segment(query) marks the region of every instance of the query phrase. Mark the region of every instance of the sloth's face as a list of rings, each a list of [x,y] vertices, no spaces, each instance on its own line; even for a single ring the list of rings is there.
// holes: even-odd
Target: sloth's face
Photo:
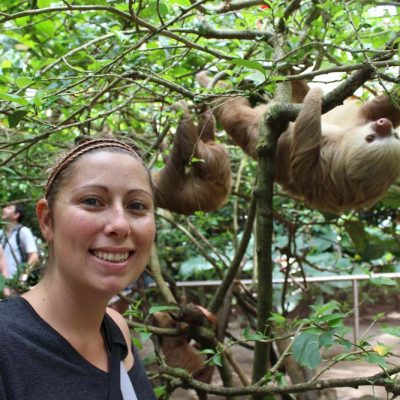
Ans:
[[[347,172],[352,179],[362,180],[374,177],[383,181],[392,180],[400,174],[400,141],[393,129],[392,124],[389,120],[385,118],[380,119],[361,126],[356,127],[346,132],[343,142],[341,143]]]

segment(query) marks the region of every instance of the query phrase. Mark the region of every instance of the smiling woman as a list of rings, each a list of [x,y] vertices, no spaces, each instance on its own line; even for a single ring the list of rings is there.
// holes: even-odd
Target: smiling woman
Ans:
[[[0,323],[3,329],[0,357],[0,398],[11,400],[67,399],[132,400],[156,399],[136,351],[131,346],[130,332],[123,317],[107,307],[109,299],[136,279],[143,271],[149,258],[155,232],[153,193],[150,175],[139,155],[125,143],[114,139],[93,139],[79,145],[62,157],[51,172],[45,190],[45,197],[37,202],[37,215],[42,234],[49,245],[49,260],[42,280],[30,291],[18,298],[8,299],[0,303]]]

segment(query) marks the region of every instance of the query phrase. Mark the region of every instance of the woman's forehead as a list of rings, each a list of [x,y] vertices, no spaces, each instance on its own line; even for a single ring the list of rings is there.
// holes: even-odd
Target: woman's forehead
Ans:
[[[114,152],[104,150],[86,154],[75,161],[75,170],[72,177],[71,184],[76,184],[85,181],[101,182],[103,181],[111,183],[114,181],[120,183],[121,181],[130,182],[137,182],[150,186],[149,178],[149,174],[146,168],[141,161],[128,153]]]

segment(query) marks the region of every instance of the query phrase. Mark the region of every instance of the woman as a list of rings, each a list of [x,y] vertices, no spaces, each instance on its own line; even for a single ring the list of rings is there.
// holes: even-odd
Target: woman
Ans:
[[[135,349],[132,349],[129,329],[123,317],[107,307],[108,301],[140,275],[146,266],[155,234],[153,194],[150,174],[136,152],[124,143],[113,139],[96,139],[79,145],[63,157],[51,171],[45,190],[45,198],[38,201],[36,209],[41,232],[49,247],[49,258],[43,278],[34,288],[20,297],[6,300],[0,303],[0,324],[2,328],[0,352],[0,399],[15,400],[71,399],[116,400],[151,400],[155,397]]]

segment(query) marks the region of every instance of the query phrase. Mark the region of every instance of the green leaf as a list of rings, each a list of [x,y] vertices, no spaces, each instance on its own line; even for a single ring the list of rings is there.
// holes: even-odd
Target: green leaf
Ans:
[[[3,292],[6,284],[6,279],[1,273],[0,275],[0,292]]]
[[[296,360],[299,364],[307,367],[311,369],[315,368],[321,363],[322,359],[320,352],[319,343],[319,335],[317,335],[306,331],[295,337],[293,344],[293,355]]]
[[[370,282],[378,286],[396,286],[397,282],[393,279],[392,279],[385,277],[371,277]]]
[[[166,305],[162,306],[154,306],[150,307],[149,312],[150,316],[151,315],[157,312],[170,311],[174,311],[179,310],[179,307],[172,305]]]
[[[387,368],[387,364],[384,358],[376,353],[368,353],[368,354],[365,358],[368,363],[375,364],[385,369]]]
[[[142,342],[142,343],[147,341],[152,335],[152,333],[147,331],[140,331],[139,334],[140,338]]]
[[[206,354],[213,355],[215,354],[215,351],[212,349],[206,348],[207,349],[203,349],[199,352],[202,354]]]
[[[35,82],[31,79],[26,77],[20,77],[15,80],[15,81],[18,87],[21,88],[30,85]]]
[[[212,358],[208,360],[208,363],[211,365],[216,365],[220,367],[222,366],[222,357],[220,353],[216,353]]]
[[[256,61],[241,59],[234,59],[230,61],[230,63],[247,68],[252,70],[256,70],[260,72],[265,76],[265,69],[263,66],[263,65]]]
[[[280,314],[276,313],[272,312],[274,313],[271,313],[271,317],[269,318],[269,322],[270,321],[277,325],[277,326],[281,326],[285,324],[287,320],[285,317]]]
[[[167,390],[166,386],[158,386],[154,388],[154,391],[156,395],[157,399],[162,398],[166,393],[167,395]]]
[[[258,332],[254,333],[249,333],[248,330],[246,331],[244,331],[243,334],[246,340],[253,341],[258,341],[265,340],[267,337],[264,335]]]
[[[55,26],[53,22],[49,20],[45,20],[47,21],[42,21],[36,24],[35,26],[37,31],[38,31],[48,37],[53,37],[55,32]]]
[[[312,307],[316,316],[319,317],[326,315],[330,315],[332,312],[340,309],[340,305],[337,301],[333,300],[325,304],[319,305],[313,305]]]
[[[49,7],[52,1],[53,0],[37,0],[37,4],[38,8],[45,8]]]
[[[320,321],[325,323],[328,324],[329,327],[335,327],[339,325],[342,325],[344,320],[346,317],[346,315],[342,313],[334,313],[332,314],[323,316],[320,320]]]
[[[326,332],[322,334],[321,334],[319,338],[319,345],[322,346],[328,347],[332,345],[334,343],[333,340],[333,333],[331,332]]]
[[[388,334],[396,337],[400,337],[400,327],[394,326],[383,325],[381,328],[381,331]]]
[[[157,3],[156,1],[152,1],[148,3],[147,3],[146,7],[143,10],[140,15],[142,17],[146,17],[150,18],[153,17],[153,18],[158,15],[158,13],[162,16],[160,17],[165,17],[168,13],[169,10],[167,4],[166,6],[165,2],[161,2]]]
[[[368,238],[368,234],[366,233],[364,224],[362,221],[358,221],[348,220],[347,222],[346,220],[344,225],[347,232],[351,238],[358,252],[363,253],[367,244]]]
[[[0,99],[19,104],[23,106],[26,106],[30,104],[28,100],[22,97],[16,95],[3,93],[0,93]]]
[[[12,128],[16,127],[21,120],[28,114],[28,112],[24,110],[17,110],[12,114],[8,116],[8,119],[9,127]]]
[[[137,338],[133,336],[132,337],[132,341],[135,347],[139,349],[140,350],[144,349],[143,348],[142,342]]]

